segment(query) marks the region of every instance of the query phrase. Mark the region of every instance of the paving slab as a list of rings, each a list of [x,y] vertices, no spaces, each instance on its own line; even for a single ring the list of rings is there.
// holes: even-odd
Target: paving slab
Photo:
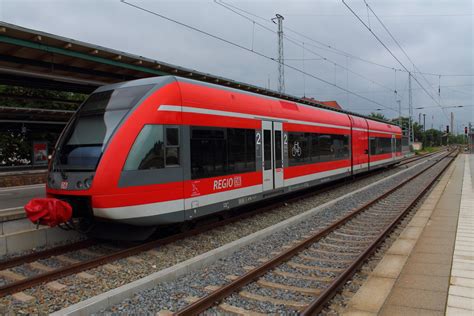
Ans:
[[[361,311],[376,313],[379,311],[380,307],[384,302],[392,287],[395,281],[396,280],[392,278],[372,277],[366,281],[366,286],[361,288],[354,296],[349,306],[349,310],[353,309]]]
[[[385,310],[387,315],[396,316],[443,316],[444,314],[443,312],[439,311],[416,308],[411,307],[394,305],[389,305],[391,306],[387,306],[386,310]]]
[[[443,291],[447,291],[449,286],[449,277],[438,276],[426,275],[418,275],[408,274],[403,272],[398,280],[400,287],[418,289],[426,290]]]
[[[452,268],[451,271],[451,280],[446,312],[447,315],[474,315],[474,195],[473,176],[474,170],[470,168],[474,161],[474,155],[467,155],[465,161],[465,170],[462,187],[462,192],[460,204],[459,219],[457,229]]]
[[[385,303],[385,305],[405,306],[408,307],[444,312],[445,307],[446,293],[443,291],[438,291],[426,290],[403,288],[396,286],[392,291],[389,298]],[[382,310],[381,315],[389,315],[386,311]]]
[[[451,266],[449,264],[427,263],[422,263],[408,262],[404,269],[407,274],[418,275],[438,276],[442,276],[449,277],[450,275],[450,270]]]

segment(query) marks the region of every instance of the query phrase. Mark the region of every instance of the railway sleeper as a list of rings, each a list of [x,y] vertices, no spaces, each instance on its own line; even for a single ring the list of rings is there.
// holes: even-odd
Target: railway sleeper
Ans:
[[[252,293],[247,291],[242,291],[238,293],[242,297],[246,299],[264,302],[268,302],[273,304],[276,305],[281,305],[293,308],[299,310],[301,310],[307,306],[307,305],[308,304],[297,301],[290,300],[276,299],[275,298],[261,295]]]

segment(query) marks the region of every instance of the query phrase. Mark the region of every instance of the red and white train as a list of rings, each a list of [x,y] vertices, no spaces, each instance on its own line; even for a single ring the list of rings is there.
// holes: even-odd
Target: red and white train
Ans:
[[[395,163],[401,158],[401,129],[394,125],[339,111],[305,105],[238,90],[177,77],[166,76],[138,80],[101,87],[94,92],[79,109],[62,134],[51,162],[47,185],[47,196],[65,201],[73,207],[73,217],[86,217],[143,226],[183,222],[217,212]]]

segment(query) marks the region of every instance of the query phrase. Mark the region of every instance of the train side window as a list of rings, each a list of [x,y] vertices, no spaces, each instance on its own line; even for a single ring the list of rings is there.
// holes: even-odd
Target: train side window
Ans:
[[[311,156],[310,147],[310,143],[311,135],[310,133],[296,132],[289,132],[288,135],[289,142],[288,147],[289,165],[293,166],[311,163],[310,162],[310,154]]]
[[[275,131],[275,136],[274,134],[275,140],[275,167],[276,169],[281,168],[283,167],[282,160],[282,132],[280,131]]]
[[[227,131],[227,148],[228,158],[227,173],[242,173],[251,171],[255,171],[255,130],[246,129],[228,128]]]
[[[333,143],[333,140],[332,135],[322,134],[320,135],[319,136],[319,145],[320,161],[323,162],[327,161],[331,161],[335,159],[335,147]]]
[[[255,171],[256,165],[255,130],[251,129],[224,128],[208,127],[191,127],[191,175],[192,179],[196,179],[220,176],[236,173],[241,173]]]
[[[320,161],[319,152],[319,134],[312,133],[311,136],[311,161],[314,162],[318,162]]]
[[[372,137],[371,139],[370,137],[370,155],[376,155],[377,153],[377,139]]]
[[[371,137],[370,140],[370,154],[373,155],[387,154],[392,152],[392,143],[391,138],[383,137]]]
[[[163,125],[145,125],[140,132],[131,149],[124,167],[124,170],[136,170],[157,169],[165,167],[164,150],[164,144]]]
[[[337,160],[345,159],[349,158],[349,143],[348,136],[346,135],[332,135],[332,139],[333,143],[335,157],[333,157]]]
[[[227,159],[226,152],[226,146],[225,129],[221,128],[205,127],[192,127],[191,134],[191,175],[192,179],[206,178],[225,174],[224,173],[224,168]]]
[[[379,146],[379,154],[384,154],[391,153],[392,151],[391,142],[391,138],[381,137],[378,142]]]
[[[402,142],[400,141],[403,141],[399,138],[397,138],[396,141],[396,150],[397,152],[401,152],[402,150]]]
[[[165,158],[165,166],[169,167],[176,166],[180,166],[179,143],[179,127],[165,127],[166,135]]]
[[[272,168],[271,155],[271,150],[272,146],[271,141],[271,131],[269,130],[264,130],[264,170],[269,170]]]
[[[249,171],[255,171],[256,169],[256,143],[255,145],[256,139],[256,134],[255,130],[251,129],[247,129],[246,132],[246,170]]]

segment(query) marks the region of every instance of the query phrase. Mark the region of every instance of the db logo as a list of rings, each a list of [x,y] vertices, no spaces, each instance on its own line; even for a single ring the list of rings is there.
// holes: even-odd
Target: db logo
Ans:
[[[242,181],[241,176],[234,176],[236,177],[223,179],[218,180],[214,180],[213,186],[213,190],[217,190],[230,188],[235,187],[241,187],[242,185]]]
[[[68,182],[66,181],[62,181],[60,185],[60,188],[65,190],[66,189],[68,188]]]

